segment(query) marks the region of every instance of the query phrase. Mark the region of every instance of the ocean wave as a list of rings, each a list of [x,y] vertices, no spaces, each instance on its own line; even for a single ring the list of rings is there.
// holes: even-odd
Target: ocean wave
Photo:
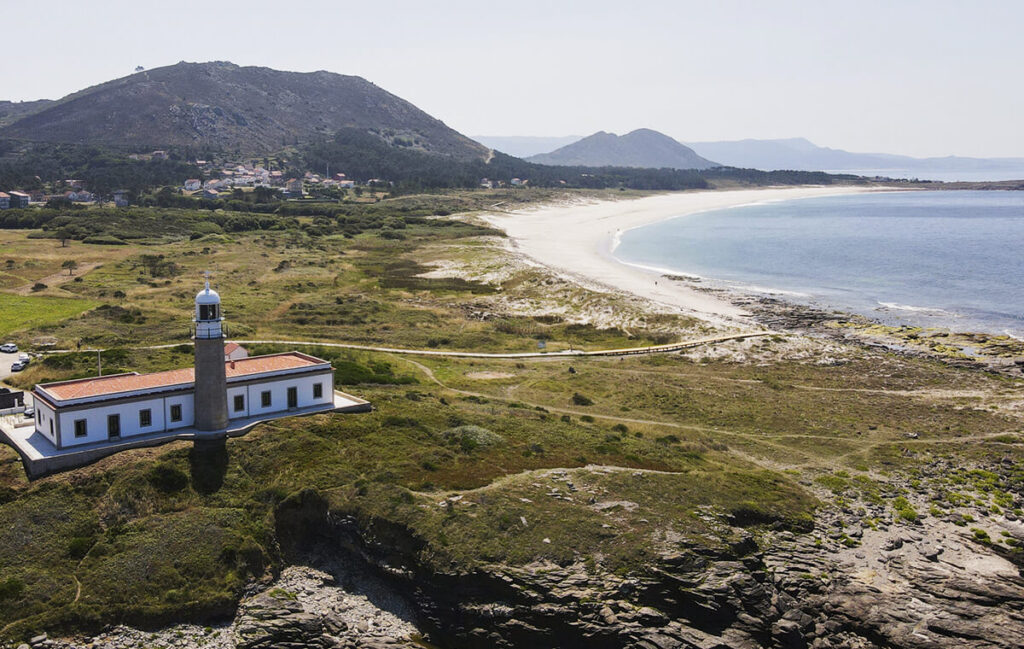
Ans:
[[[743,291],[767,294],[780,295],[803,298],[810,298],[815,297],[810,294],[801,292],[746,284],[735,284],[736,288]]]
[[[905,311],[919,313],[924,313],[954,317],[961,317],[956,313],[933,307],[925,307],[901,304],[893,302],[884,302],[878,301],[878,303],[883,309]]]
[[[624,265],[636,268],[650,272],[653,272],[664,275],[682,276],[695,279],[705,279],[701,276],[690,272],[681,271],[674,269],[625,261],[615,256],[615,260]]]

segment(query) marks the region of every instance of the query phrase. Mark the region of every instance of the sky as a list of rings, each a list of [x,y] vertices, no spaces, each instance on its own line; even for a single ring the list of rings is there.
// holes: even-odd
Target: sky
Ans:
[[[324,70],[361,76],[407,100],[465,134],[554,136],[651,128],[685,141],[804,137],[820,145],[860,152],[883,152],[919,156],[1024,156],[1024,85],[1020,82],[1024,48],[1024,0],[902,1],[617,0],[419,1],[376,0],[203,2],[46,1],[5,3],[4,55],[0,58],[1,100],[54,99],[91,85],[129,74],[139,65],[148,69],[178,62],[219,60],[298,71]]]

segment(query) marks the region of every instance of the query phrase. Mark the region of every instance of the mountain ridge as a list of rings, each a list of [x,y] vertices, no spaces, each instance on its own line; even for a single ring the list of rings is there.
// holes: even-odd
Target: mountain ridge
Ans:
[[[303,73],[218,61],[203,63],[184,62],[140,72],[82,89],[0,128],[0,137],[27,141],[157,148],[183,146],[250,153],[269,153],[282,148],[332,135],[341,128],[358,128],[375,134],[393,145],[461,159],[485,158],[490,149],[455,131],[407,101],[362,78],[323,71]]]
[[[690,148],[668,136],[651,129],[641,128],[621,136],[603,131],[598,132],[549,153],[536,155],[526,158],[529,162],[561,166],[613,166],[643,168],[704,169],[721,165],[699,155]]]
[[[727,141],[691,142],[686,143],[701,155],[713,157],[723,163],[731,166],[772,170],[782,169],[805,170],[820,170],[905,169],[923,172],[935,171],[1019,169],[1024,168],[1024,158],[980,158],[952,156],[922,158],[888,153],[861,153],[820,146],[804,138],[786,138],[782,139],[748,139]]]

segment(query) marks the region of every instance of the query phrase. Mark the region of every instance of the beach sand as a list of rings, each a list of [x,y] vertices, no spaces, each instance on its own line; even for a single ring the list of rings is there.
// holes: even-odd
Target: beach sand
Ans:
[[[617,237],[627,230],[670,218],[755,203],[855,193],[871,189],[846,186],[802,186],[740,190],[679,192],[628,200],[573,202],[513,212],[489,212],[481,216],[489,223],[504,230],[513,241],[515,249],[539,263],[588,287],[611,291],[623,291],[677,309],[686,314],[721,324],[742,326],[747,315],[743,310],[724,300],[662,277],[662,273],[625,264],[611,254]]]

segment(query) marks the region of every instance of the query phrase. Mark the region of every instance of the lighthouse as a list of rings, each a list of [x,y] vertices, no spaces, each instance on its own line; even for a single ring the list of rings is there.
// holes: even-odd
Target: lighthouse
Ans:
[[[223,319],[221,309],[220,296],[210,288],[209,271],[206,275],[205,288],[196,295],[194,322],[195,364],[194,368],[195,376],[194,406],[195,428],[200,431],[219,431],[227,428],[229,416],[228,412],[224,347]]]

